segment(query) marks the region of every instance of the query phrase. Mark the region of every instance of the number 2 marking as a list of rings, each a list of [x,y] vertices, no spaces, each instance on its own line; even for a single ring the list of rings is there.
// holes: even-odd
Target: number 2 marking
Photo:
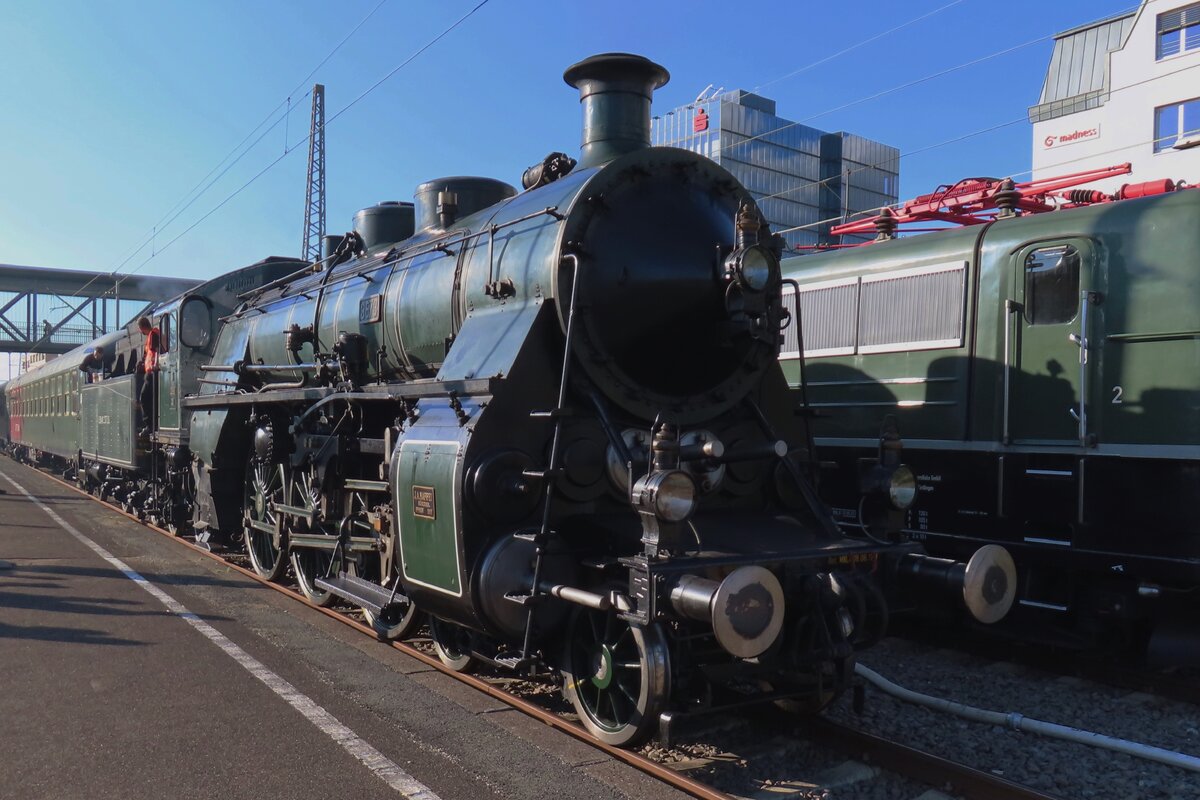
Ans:
[[[1112,404],[1123,404],[1123,388],[1119,385],[1113,386],[1113,395]]]

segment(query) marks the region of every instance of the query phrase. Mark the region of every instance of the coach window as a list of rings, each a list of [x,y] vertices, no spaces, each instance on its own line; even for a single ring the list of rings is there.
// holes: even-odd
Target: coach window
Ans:
[[[1068,322],[1075,317],[1080,294],[1080,253],[1073,245],[1062,245],[1033,250],[1025,259],[1025,318],[1030,325],[1060,324]]]

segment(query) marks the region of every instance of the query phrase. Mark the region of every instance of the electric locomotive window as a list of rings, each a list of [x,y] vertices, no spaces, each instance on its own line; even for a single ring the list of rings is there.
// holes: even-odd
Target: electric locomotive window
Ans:
[[[1033,250],[1025,259],[1025,318],[1030,325],[1060,324],[1068,322],[1076,316],[1080,295],[1080,253],[1074,246],[1066,245]]]

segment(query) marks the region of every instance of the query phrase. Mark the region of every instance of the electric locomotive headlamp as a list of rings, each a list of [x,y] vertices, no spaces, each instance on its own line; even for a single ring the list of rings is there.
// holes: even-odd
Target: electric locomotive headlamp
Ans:
[[[908,509],[916,499],[917,491],[916,477],[908,466],[902,464],[892,468],[880,465],[873,467],[863,487],[865,492],[885,496],[893,508],[900,511]]]
[[[770,284],[777,268],[777,263],[773,254],[763,246],[757,244],[744,247],[734,251],[726,260],[726,272],[734,278],[744,290],[757,293],[765,291]]]
[[[671,470],[657,473],[649,477],[639,480],[635,487],[635,493],[643,507],[653,511],[656,517],[667,522],[680,522],[687,519],[695,509],[697,502],[697,487],[691,476],[681,470]]]
[[[888,492],[889,500],[897,510],[905,510],[911,506],[915,499],[917,491],[917,485],[915,477],[911,469],[905,465],[901,465],[894,470],[889,478]]]

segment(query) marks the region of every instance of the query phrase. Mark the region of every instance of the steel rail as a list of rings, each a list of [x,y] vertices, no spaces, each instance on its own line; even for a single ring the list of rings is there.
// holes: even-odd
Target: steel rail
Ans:
[[[390,646],[430,667],[499,701],[559,731],[569,735],[644,773],[700,800],[736,800],[731,795],[699,782],[665,766],[635,753],[608,745],[595,739],[580,726],[528,701],[510,694],[477,677],[453,671],[440,661],[405,643],[380,641],[372,628],[336,610],[315,605],[302,594],[286,586],[266,580],[252,570],[233,563],[220,555],[186,540],[171,532],[94,496],[72,483],[40,469],[29,467],[45,477],[145,527],[158,534],[217,562],[230,569],[307,606],[368,636],[385,646]]]
[[[267,580],[253,571],[88,493],[73,483],[30,465],[21,464],[54,482],[131,520],[168,539],[368,636],[385,646],[390,646],[447,676],[475,689],[652,777],[700,800],[737,800],[734,796],[688,777],[681,772],[630,751],[608,745],[595,739],[581,726],[522,698],[513,695],[478,677],[454,671],[435,658],[406,643],[380,641],[373,629],[343,612],[313,604],[301,593],[289,587]],[[815,715],[802,725],[813,741],[836,748],[851,756],[866,756],[873,762],[897,775],[938,788],[951,785],[955,792],[973,800],[1062,800],[1059,796],[1045,793],[986,772]]]
[[[1107,660],[1099,661],[1085,649],[1079,650],[1068,645],[1055,646],[1037,642],[1015,642],[1005,637],[973,633],[966,636],[957,635],[951,640],[935,631],[921,630],[903,623],[894,632],[905,640],[922,642],[943,649],[966,653],[992,661],[1012,663],[1053,674],[1084,679],[1116,689],[1148,693],[1168,700],[1200,706],[1200,672],[1190,668],[1168,673]]]
[[[869,757],[870,762],[909,778],[944,790],[947,784],[951,786],[950,793],[962,795],[973,800],[1061,800],[1059,795],[1048,794],[990,773],[835,722],[820,716],[811,718],[806,725],[817,741],[837,747],[850,754]]]

